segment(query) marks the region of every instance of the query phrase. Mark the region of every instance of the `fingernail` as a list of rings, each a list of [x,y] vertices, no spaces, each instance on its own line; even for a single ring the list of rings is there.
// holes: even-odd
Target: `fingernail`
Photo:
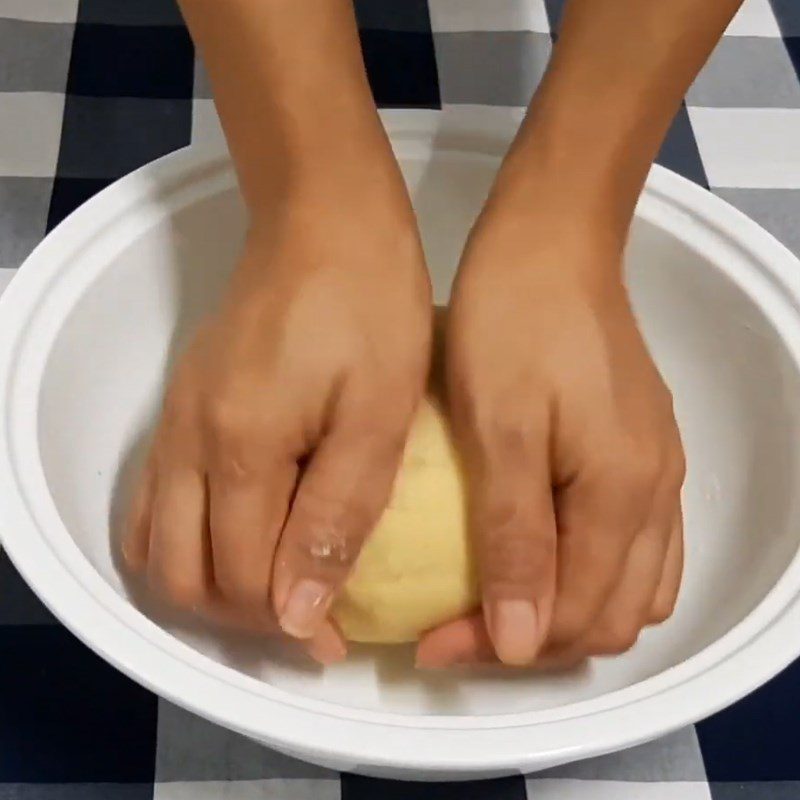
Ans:
[[[297,583],[290,592],[283,611],[278,622],[285,633],[296,638],[307,639],[313,636],[318,626],[326,616],[332,597],[330,586],[314,580],[306,579]]]
[[[324,666],[330,666],[344,661],[347,655],[346,647],[339,639],[333,636],[318,636],[307,645],[307,652],[318,662]]]
[[[488,627],[498,658],[507,665],[522,666],[533,662],[537,654],[540,641],[539,621],[536,606],[528,600],[499,600],[489,605]]]

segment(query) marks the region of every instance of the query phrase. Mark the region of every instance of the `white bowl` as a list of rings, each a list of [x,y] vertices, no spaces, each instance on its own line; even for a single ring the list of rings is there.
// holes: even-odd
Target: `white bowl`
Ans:
[[[122,503],[124,466],[135,460],[138,441],[152,420],[170,356],[185,331],[217,294],[241,243],[244,215],[227,158],[188,150],[162,159],[115,184],[79,209],[37,248],[0,303],[0,475],[3,543],[22,574],[53,612],[88,645],[137,681],[200,715],[296,756],[340,769],[404,778],[464,778],[530,771],[640,743],[718,710],[773,676],[800,651],[798,464],[797,443],[800,414],[800,263],[761,228],[718,199],[663,169],[654,168],[638,208],[627,262],[634,303],[657,361],[674,391],[690,467],[685,497],[688,547],[686,577],[677,613],[666,625],[646,632],[632,652],[569,675],[416,675],[408,651],[360,651],[345,665],[319,672],[270,642],[255,642],[180,623],[160,609],[136,605],[116,564],[109,523]],[[385,117],[419,212],[439,302],[445,300],[461,243],[515,127],[515,114],[396,112]]]

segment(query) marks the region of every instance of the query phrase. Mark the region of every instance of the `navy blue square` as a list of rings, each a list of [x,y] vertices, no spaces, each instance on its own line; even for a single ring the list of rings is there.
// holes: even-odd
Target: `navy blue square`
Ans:
[[[99,783],[95,784],[75,783],[42,784],[38,783],[16,784],[0,784],[0,800],[153,800],[154,787],[152,782],[139,784],[132,783],[120,784]]]
[[[795,0],[770,0],[771,5],[779,26],[785,36],[791,36],[800,34],[800,4]]]
[[[180,26],[123,26],[88,24],[79,23],[75,27],[67,90],[72,95],[107,97],[192,98],[194,67],[194,49],[187,30]]]
[[[522,776],[495,780],[452,783],[411,783],[373,779],[344,773],[341,777],[341,800],[404,800],[482,800],[527,800],[525,781]]]
[[[432,34],[406,31],[362,30],[360,34],[363,54],[371,87],[376,103],[382,107],[405,107],[440,108],[440,97]]]
[[[157,725],[157,698],[105,663],[60,626],[3,626],[0,630],[0,783],[73,783],[78,782],[149,783],[154,777]]]
[[[68,215],[95,194],[114,181],[110,179],[55,178],[51,196],[47,227],[48,232],[62,221]]]
[[[57,177],[107,179],[120,177],[158,157],[187,145],[191,139],[192,100],[143,98],[83,97],[68,95],[65,104],[57,173]]]
[[[657,157],[656,162],[678,173],[703,187],[708,189],[708,182],[686,107],[682,104],[671,125]]]
[[[800,36],[784,37],[784,43],[798,78],[800,82]],[[798,10],[800,13],[800,3]]]
[[[431,28],[427,0],[382,0],[378,2],[374,0],[354,0],[355,11],[359,26],[362,30],[373,29],[381,29],[397,31],[411,31],[425,33],[430,33]]]
[[[77,18],[78,22],[101,23],[117,25],[183,25],[183,19],[176,0],[139,0],[125,2],[120,0],[80,0]]]
[[[552,37],[555,40],[560,24],[563,13],[566,0],[545,0],[545,4]]]
[[[697,731],[709,781],[727,782],[800,781],[800,759],[797,754],[800,740],[800,660],[766,685],[730,708],[698,724]]]
[[[24,624],[31,625],[58,625],[56,621],[18,574],[5,553],[0,549],[0,626]]]

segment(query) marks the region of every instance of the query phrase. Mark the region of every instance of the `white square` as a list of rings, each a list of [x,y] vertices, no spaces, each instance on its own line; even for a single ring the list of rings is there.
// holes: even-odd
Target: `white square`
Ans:
[[[688,111],[700,154],[710,185],[716,187],[779,188],[800,188],[800,109],[726,108],[688,107]]]
[[[780,38],[781,34],[777,21],[771,6],[769,0],[745,0],[726,31],[724,35],[735,36],[776,37]]]
[[[230,781],[216,781],[158,782],[154,784],[153,800],[266,800],[310,800],[341,800],[340,781],[337,777],[332,779],[252,780]]]
[[[537,779],[533,776],[526,780],[528,796],[537,800],[713,800],[706,781],[635,782],[629,781],[601,781],[561,779]]]
[[[544,0],[428,0],[432,32],[513,31],[521,31],[550,32],[550,26]]]
[[[41,22],[74,22],[77,18],[78,0],[0,0],[0,17]]]
[[[194,99],[192,110],[192,126],[191,139],[192,145],[223,150],[227,146],[224,134],[214,101],[210,99]]]
[[[35,177],[53,177],[56,171],[59,149],[65,98],[63,94],[55,93],[22,92],[18,93],[0,93],[0,176]]]

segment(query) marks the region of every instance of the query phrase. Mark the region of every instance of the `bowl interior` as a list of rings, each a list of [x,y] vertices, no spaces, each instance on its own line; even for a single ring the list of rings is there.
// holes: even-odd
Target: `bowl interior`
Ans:
[[[121,251],[70,312],[48,361],[39,402],[40,454],[55,504],[74,542],[109,585],[187,643],[217,662],[288,691],[345,705],[415,715],[439,714],[482,715],[556,708],[635,684],[697,654],[745,618],[771,590],[797,549],[800,530],[791,491],[799,475],[794,449],[800,406],[800,380],[782,341],[754,303],[712,262],[658,226],[638,219],[634,226],[626,263],[635,307],[656,360],[673,391],[690,466],[685,497],[687,556],[685,580],[677,612],[667,624],[646,632],[632,652],[570,674],[548,677],[521,675],[423,676],[413,672],[409,649],[357,649],[347,664],[323,671],[311,668],[284,646],[226,634],[182,620],[141,597],[120,572],[113,541],[129,484],[157,409],[168,366],[198,318],[213,305],[241,243],[244,227],[242,206],[236,191],[227,189],[162,219]],[[402,159],[420,219],[438,302],[446,301],[460,246],[497,166],[493,158],[448,152]]]

